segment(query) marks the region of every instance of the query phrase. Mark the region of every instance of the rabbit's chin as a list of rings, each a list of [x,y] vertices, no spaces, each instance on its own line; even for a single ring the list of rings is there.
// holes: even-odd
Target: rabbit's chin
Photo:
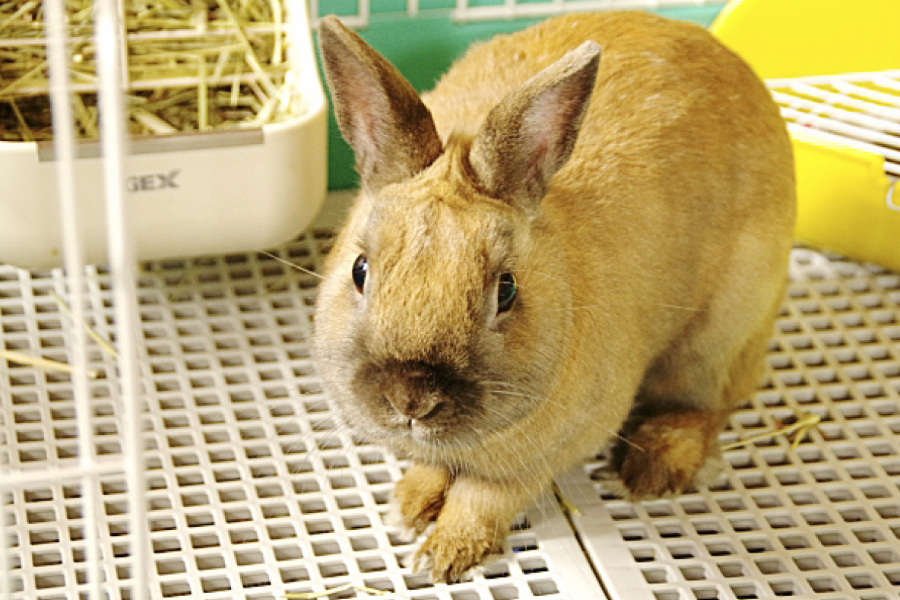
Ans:
[[[408,419],[400,415],[384,416],[377,418],[362,415],[357,411],[346,412],[342,410],[344,423],[355,433],[376,443],[408,450],[419,447],[430,451],[445,449],[464,449],[478,446],[483,442],[484,436],[479,434],[477,430],[464,425],[430,424],[422,420]]]
[[[461,428],[434,427],[417,420],[406,420],[401,418],[396,425],[384,430],[386,441],[396,441],[405,444],[411,444],[426,447],[430,449],[449,448],[465,448],[477,445],[480,438],[471,432]]]

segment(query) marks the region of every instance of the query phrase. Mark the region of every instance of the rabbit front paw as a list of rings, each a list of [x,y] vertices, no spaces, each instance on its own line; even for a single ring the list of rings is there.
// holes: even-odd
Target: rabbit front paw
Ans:
[[[426,538],[413,557],[411,567],[414,572],[429,572],[434,583],[442,582],[449,583],[470,579],[488,557],[499,550],[502,544],[502,534],[498,537],[498,527],[487,528],[471,521],[452,521],[441,516],[432,533]]]
[[[444,505],[446,494],[452,482],[452,476],[449,471],[443,468],[414,463],[395,486],[390,512],[387,519],[388,525],[407,530],[413,539],[424,532],[429,525],[436,520]]]
[[[412,485],[413,478],[427,475],[424,471],[410,469],[395,494],[402,510],[409,510],[407,525],[434,522],[434,527],[413,556],[409,566],[416,572],[427,571],[434,582],[453,582],[468,578],[493,553],[501,551],[504,540],[514,517],[539,488],[522,487],[511,482],[496,482],[463,476],[453,477],[441,495],[442,502],[437,501],[437,479],[432,479],[431,494],[421,493],[426,488]],[[420,492],[406,499],[406,480],[411,489],[416,489]],[[430,497],[436,501],[425,502]],[[416,503],[411,498],[419,498]]]

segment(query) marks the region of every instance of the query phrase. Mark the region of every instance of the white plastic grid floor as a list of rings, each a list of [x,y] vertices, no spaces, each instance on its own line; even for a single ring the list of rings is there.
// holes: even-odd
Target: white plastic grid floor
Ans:
[[[723,446],[794,421],[798,411],[821,416],[820,426],[793,451],[789,440],[780,435],[724,454],[729,466],[715,484],[671,500],[630,504],[612,497],[599,482],[589,482],[586,476],[603,463],[590,462],[581,473],[560,483],[563,490],[585,513],[575,523],[613,598],[632,600],[757,599],[789,596],[833,600],[895,600],[900,598],[900,275],[796,248],[792,256],[791,283],[770,345],[768,377],[747,407],[735,414],[720,440]]]
[[[148,516],[146,535],[151,549],[151,598],[276,599],[288,592],[322,591],[346,584],[391,590],[415,600],[510,600],[518,598],[603,598],[601,589],[559,506],[549,495],[518,522],[504,556],[471,582],[432,587],[425,578],[399,566],[414,547],[382,524],[393,482],[400,478],[403,465],[389,454],[337,429],[311,364],[309,338],[316,279],[260,254],[146,263],[137,286],[143,336],[141,359],[146,402],[145,436]],[[0,370],[0,467],[30,472],[34,483],[14,487],[3,494],[12,594],[15,600],[75,599],[88,590],[79,480],[60,480],[56,470],[77,468],[77,440],[71,376],[10,363]],[[111,598],[131,598],[127,510],[114,362],[96,347],[90,352],[90,367],[102,375],[90,383],[96,451],[111,473],[100,476],[102,568]],[[68,362],[69,323],[50,293],[64,294],[60,272],[37,274],[2,266],[0,270],[0,323],[3,348]],[[90,324],[100,334],[110,339],[111,297],[106,273],[90,270]],[[314,269],[331,236],[309,234],[280,251],[283,259]],[[331,597],[354,597],[349,591]]]
[[[412,548],[382,523],[390,490],[404,466],[390,454],[337,429],[310,360],[309,336],[316,280],[262,255],[240,255],[151,263],[144,266],[138,288],[143,335],[141,362],[147,402],[146,431],[151,598],[276,599],[288,592],[319,591],[345,584],[389,589],[414,600],[600,599],[604,596],[568,522],[549,495],[523,518],[507,544],[507,554],[471,583],[434,586],[399,565]],[[822,416],[821,428],[794,453],[781,437],[726,454],[730,467],[715,486],[676,499],[633,505],[613,498],[587,476],[599,463],[592,461],[560,482],[566,496],[583,512],[574,525],[611,598],[618,600],[737,599],[788,596],[823,599],[887,600],[900,598],[900,276],[802,250],[794,251],[791,287],[771,346],[769,379],[723,435],[723,444],[778,426],[800,409]],[[0,467],[33,472],[34,482],[5,491],[5,520],[14,600],[77,599],[87,588],[79,483],[56,478],[50,469],[72,467],[78,458],[70,377],[9,363],[0,373]],[[97,454],[109,461],[110,473],[100,476],[102,567],[111,598],[130,598],[127,517],[124,491],[114,361],[94,347],[89,362],[103,375],[90,383]],[[68,361],[69,322],[49,293],[64,293],[60,272],[38,274],[0,266],[0,340],[5,348]],[[89,276],[91,324],[108,338],[112,311],[106,273],[94,269]],[[315,269],[329,244],[329,235],[317,232],[279,250],[282,258]]]

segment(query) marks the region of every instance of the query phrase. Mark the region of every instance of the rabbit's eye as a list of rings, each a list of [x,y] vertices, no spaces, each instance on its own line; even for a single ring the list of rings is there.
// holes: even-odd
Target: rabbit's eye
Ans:
[[[358,292],[362,293],[364,286],[368,269],[368,263],[365,255],[359,255],[354,262],[352,269],[352,275],[353,281]]]
[[[498,287],[498,314],[505,312],[510,310],[516,299],[517,295],[517,283],[515,278],[511,273],[507,272],[500,275]]]

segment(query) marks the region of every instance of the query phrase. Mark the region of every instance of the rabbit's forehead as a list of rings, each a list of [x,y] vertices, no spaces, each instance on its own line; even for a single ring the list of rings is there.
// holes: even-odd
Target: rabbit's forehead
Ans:
[[[378,255],[404,257],[412,261],[436,260],[458,262],[491,270],[499,267],[513,251],[513,225],[503,212],[494,207],[477,206],[438,197],[424,201],[412,202],[398,199],[373,212],[373,227],[366,228],[375,235],[371,245]]]
[[[494,281],[501,255],[510,249],[511,228],[498,218],[436,200],[431,202],[382,207],[374,221],[372,245],[368,250],[372,294],[368,306],[368,349],[373,356],[398,360],[419,360],[462,367],[467,365],[468,350],[477,338],[486,310],[485,295]]]

